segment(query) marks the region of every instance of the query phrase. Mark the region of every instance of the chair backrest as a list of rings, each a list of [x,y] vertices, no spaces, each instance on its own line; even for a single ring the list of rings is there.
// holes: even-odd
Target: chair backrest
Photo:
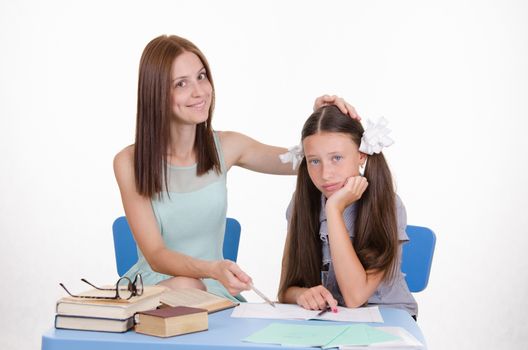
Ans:
[[[117,271],[120,277],[123,275],[138,261],[137,246],[125,216],[121,216],[115,220],[112,227]],[[226,225],[223,248],[223,254],[225,259],[228,259],[236,262],[237,258],[241,229],[240,223],[235,219],[231,218],[227,218]]]
[[[436,241],[436,237],[433,231],[428,228],[424,227],[408,225],[406,230],[409,240],[407,243],[403,244],[402,261],[401,269],[405,276],[406,281],[411,292],[419,292],[425,289],[428,283],[432,262]]]

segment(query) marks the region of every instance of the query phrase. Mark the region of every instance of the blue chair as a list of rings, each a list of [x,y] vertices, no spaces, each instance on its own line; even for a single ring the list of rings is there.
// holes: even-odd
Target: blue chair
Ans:
[[[117,271],[121,277],[138,261],[137,246],[125,216],[121,216],[115,220],[112,227]],[[241,229],[239,222],[235,219],[231,218],[227,218],[224,240],[223,251],[224,258],[231,260],[236,262],[237,258]]]
[[[425,227],[407,225],[406,232],[410,240],[402,246],[402,263],[401,268],[402,272],[406,274],[405,279],[411,292],[419,292],[424,290],[428,283],[432,262],[436,241],[436,237],[433,231]]]

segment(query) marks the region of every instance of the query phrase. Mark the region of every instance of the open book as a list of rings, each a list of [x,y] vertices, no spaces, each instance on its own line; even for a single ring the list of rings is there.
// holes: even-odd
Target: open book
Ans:
[[[183,306],[206,309],[210,313],[234,307],[240,304],[227,299],[198,289],[186,288],[168,290],[163,293],[160,298],[161,303],[170,306]]]

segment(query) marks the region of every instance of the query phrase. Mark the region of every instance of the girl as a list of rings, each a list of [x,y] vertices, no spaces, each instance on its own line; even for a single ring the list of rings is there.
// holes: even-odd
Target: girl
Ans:
[[[287,303],[296,303],[307,309],[324,309],[329,307],[335,310],[336,306],[357,307],[367,304],[377,304],[406,309],[414,317],[417,313],[417,305],[408,288],[400,269],[401,261],[401,242],[408,240],[406,233],[406,211],[399,197],[395,194],[390,171],[381,151],[381,147],[390,145],[392,141],[382,133],[389,130],[375,125],[365,132],[359,121],[347,117],[332,105],[316,110],[307,120],[302,131],[303,158],[299,168],[296,190],[287,212],[289,224],[285,248],[279,293],[279,301]],[[364,176],[359,174],[364,167]]]
[[[276,156],[285,149],[262,144],[244,135],[233,132],[214,132],[211,124],[215,94],[210,68],[202,52],[191,41],[175,36],[161,36],[152,40],[145,48],[140,62],[138,92],[136,136],[135,144],[127,147],[117,154],[114,160],[114,169],[127,219],[139,248],[139,260],[124,276],[132,277],[141,272],[145,284],[161,284],[170,288],[187,287],[206,289],[214,293],[230,297],[248,289],[251,279],[234,262],[223,260],[222,245],[225,227],[227,202],[226,173],[234,165],[260,172],[274,174],[293,174],[291,167],[280,163]],[[357,118],[354,109],[336,96],[324,96],[316,100],[316,108],[331,102]]]

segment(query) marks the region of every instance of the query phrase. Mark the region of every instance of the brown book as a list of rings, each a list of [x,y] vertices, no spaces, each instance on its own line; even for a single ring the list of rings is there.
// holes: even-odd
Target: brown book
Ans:
[[[185,306],[206,309],[210,313],[234,307],[240,304],[227,299],[198,289],[186,288],[179,288],[165,291],[160,297],[160,303],[170,306]]]
[[[208,317],[207,310],[203,309],[181,306],[176,307],[169,307],[148,311],[140,312],[136,314],[135,318],[136,322],[135,331],[139,333],[161,337],[167,337],[196,332],[203,331],[208,329]]]

